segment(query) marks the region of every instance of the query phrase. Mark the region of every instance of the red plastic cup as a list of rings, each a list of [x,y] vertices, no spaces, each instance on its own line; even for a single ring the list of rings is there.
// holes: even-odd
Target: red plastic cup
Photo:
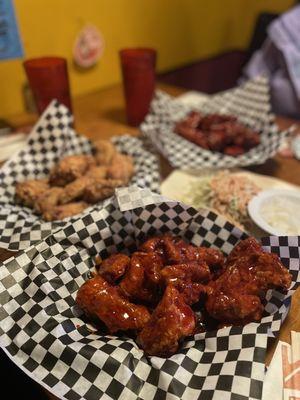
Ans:
[[[148,48],[129,48],[120,50],[120,56],[123,79],[124,93],[125,95],[127,120],[130,125],[134,126],[138,126],[144,119],[149,110],[149,107],[155,91],[155,76],[156,54],[156,50]]]
[[[56,99],[67,107],[72,110],[67,64],[66,59],[59,57],[43,57],[41,58],[35,58],[26,60],[23,64],[35,101],[39,114],[41,114],[47,107],[52,100]]]

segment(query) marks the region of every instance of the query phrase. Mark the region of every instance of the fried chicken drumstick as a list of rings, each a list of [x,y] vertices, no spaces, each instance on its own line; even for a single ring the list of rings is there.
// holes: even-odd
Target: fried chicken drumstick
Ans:
[[[146,354],[165,357],[174,354],[178,349],[181,341],[187,336],[196,332],[197,320],[195,311],[206,311],[213,323],[236,324],[241,325],[261,319],[263,310],[262,297],[270,288],[288,289],[291,283],[291,277],[288,271],[281,263],[277,255],[265,252],[255,239],[250,238],[240,242],[226,259],[220,251],[212,248],[199,247],[186,243],[182,238],[164,235],[148,239],[130,256],[120,253],[111,255],[105,260],[96,261],[97,276],[86,282],[78,291],[77,302],[85,313],[101,320],[111,333],[127,330],[134,330],[137,335],[137,342]]]

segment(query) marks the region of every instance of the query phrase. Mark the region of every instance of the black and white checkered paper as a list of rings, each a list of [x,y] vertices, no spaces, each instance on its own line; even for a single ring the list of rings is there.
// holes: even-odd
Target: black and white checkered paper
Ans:
[[[156,149],[165,156],[173,167],[184,169],[209,168],[229,168],[263,164],[268,159],[275,155],[283,143],[293,130],[280,131],[274,121],[274,116],[271,112],[269,86],[266,78],[259,77],[241,86],[213,96],[200,106],[183,104],[180,99],[176,99],[162,92],[157,92],[156,96],[152,102],[150,112],[141,126],[142,131],[152,142]],[[235,115],[239,120],[260,133],[261,143],[243,155],[234,157],[204,149],[180,136],[174,132],[174,126],[176,122],[182,119],[193,110],[197,110],[205,114],[214,113]]]
[[[61,399],[76,400],[114,400],[119,399],[134,400],[138,399],[151,400],[169,399],[232,400],[260,399],[265,371],[264,360],[268,335],[276,335],[288,310],[291,296],[299,284],[299,238],[265,238],[263,242],[265,249],[278,253],[293,275],[293,285],[286,295],[274,291],[269,294],[266,306],[267,312],[261,323],[252,323],[242,327],[230,327],[189,337],[183,343],[178,353],[169,358],[147,357],[132,339],[126,336],[104,335],[92,329],[75,303],[77,290],[89,276],[97,253],[104,257],[116,252],[133,252],[140,242],[152,235],[168,232],[181,236],[196,245],[214,246],[228,254],[237,242],[247,236],[221,217],[206,210],[198,211],[181,203],[168,200],[145,189],[141,190],[135,187],[117,189],[115,198],[108,201],[101,211],[91,210],[89,215],[81,216],[36,245],[29,248],[16,257],[6,261],[0,268],[0,345],[12,360],[30,376]]]
[[[0,247],[15,251],[25,249],[49,235],[53,230],[63,226],[70,222],[74,221],[76,217],[67,218],[62,221],[46,222],[29,208],[16,204],[15,195],[15,183],[31,179],[40,179],[48,175],[51,168],[63,157],[74,154],[91,153],[93,144],[86,138],[77,134],[72,128],[73,117],[65,106],[53,101],[37,123],[29,137],[26,147],[6,162],[0,171]],[[119,151],[133,157],[135,168],[135,174],[130,183],[142,187],[147,187],[154,191],[159,191],[160,178],[157,156],[145,146],[143,140],[126,135],[111,138]],[[102,202],[87,209],[85,216],[92,210],[101,208]],[[99,139],[102,133],[99,132]]]

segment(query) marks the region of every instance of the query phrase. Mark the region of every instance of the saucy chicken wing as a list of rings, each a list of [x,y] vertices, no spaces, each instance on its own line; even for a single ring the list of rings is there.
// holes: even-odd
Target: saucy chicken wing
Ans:
[[[174,131],[186,139],[205,149],[220,152],[232,156],[237,156],[246,152],[260,143],[260,138],[259,133],[249,128],[245,125],[237,121],[236,117],[228,115],[211,114],[203,115],[196,111],[193,111],[182,120],[179,121],[175,124]]]
[[[178,350],[180,340],[189,335],[192,334],[195,328],[195,316],[193,311],[184,301],[181,295],[176,288],[169,284],[166,289],[162,298],[162,299],[152,314],[151,317],[137,337],[137,341],[148,355],[153,355],[165,357],[172,355]]]
[[[96,265],[97,275],[85,283],[78,291],[77,302],[87,316],[98,318],[106,325],[110,333],[134,329],[137,342],[147,355],[154,356],[167,357],[172,355],[178,350],[180,341],[189,335],[208,330],[231,325],[243,325],[249,322],[261,320],[264,308],[262,298],[268,289],[276,288],[287,290],[291,283],[291,276],[276,254],[265,252],[259,243],[253,238],[240,241],[225,260],[223,253],[212,248],[199,247],[186,243],[182,238],[168,235],[149,238],[130,256],[123,254],[114,254],[103,260],[99,260]]]
[[[58,186],[64,186],[69,183],[73,181],[86,173],[91,167],[95,165],[95,161],[93,157],[89,155],[71,155],[73,156],[68,156],[59,161],[57,165],[53,168],[50,174],[50,178],[49,180],[51,185]]]
[[[199,255],[199,259],[205,262],[208,266],[212,275],[212,279],[214,279],[218,277],[224,270],[225,264],[225,258],[223,253],[219,250],[213,248],[201,247],[197,247],[198,255]]]
[[[154,303],[157,301],[158,289],[153,283],[160,279],[160,276],[156,276],[160,267],[159,260],[152,256],[145,253],[136,252],[131,256],[130,264],[123,279],[120,283],[120,287],[124,294],[130,299],[134,301],[140,301],[148,303]],[[150,275],[151,279],[148,279]]]
[[[192,261],[181,264],[164,267],[161,272],[161,276],[166,286],[172,284],[183,296],[184,300],[187,304],[191,305],[199,301],[201,296],[206,293],[205,286],[201,283],[206,283],[210,280],[211,276],[210,270],[207,264],[203,261]]]
[[[49,187],[48,182],[45,178],[41,180],[30,180],[23,182],[17,183],[16,188],[16,196],[25,206],[30,207],[34,207],[34,205],[38,197],[46,191]]]
[[[143,328],[150,319],[150,314],[146,307],[131,303],[119,293],[118,287],[110,285],[104,278],[98,275],[83,284],[80,288],[77,294],[76,302],[87,315],[90,316],[99,318],[107,327],[110,333],[114,333],[118,331],[133,330],[139,330]]]
[[[276,254],[266,253],[258,243],[252,237],[243,241],[233,250],[226,263],[225,272],[218,278],[209,285],[208,293],[208,297],[205,305],[208,312],[212,317],[220,321],[236,324],[242,324],[252,321],[256,321],[261,319],[263,308],[261,301],[261,297],[265,294],[268,289],[278,288],[279,289],[288,289],[291,283],[291,276],[288,271],[282,264],[279,258]]]
[[[127,255],[119,253],[121,254],[114,254],[110,256],[106,259],[96,264],[96,269],[98,270],[98,274],[102,276],[106,281],[112,284],[116,282],[120,278],[124,275],[126,270],[130,263],[130,259]]]

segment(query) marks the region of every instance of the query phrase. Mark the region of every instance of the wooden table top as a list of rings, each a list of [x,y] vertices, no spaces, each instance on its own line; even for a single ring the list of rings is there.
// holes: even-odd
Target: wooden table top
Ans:
[[[85,135],[91,139],[109,138],[114,135],[120,135],[126,133],[136,136],[140,134],[137,128],[129,127],[126,123],[123,94],[121,84],[75,98],[73,104],[75,119],[75,127],[78,132]],[[246,168],[254,172],[279,178],[294,184],[300,185],[300,162],[294,159],[288,159],[277,155],[274,159],[268,160],[264,165]],[[279,339],[283,341],[290,342],[290,334],[291,330],[300,331],[299,305],[300,299],[300,290],[298,290],[293,297],[291,309],[288,316],[281,329]],[[13,125],[28,124],[35,122],[38,117],[33,114],[24,114],[8,119]],[[184,89],[170,86],[158,83],[158,87],[172,95],[176,96],[185,92]],[[166,178],[173,169],[164,158],[160,156],[162,179]],[[282,128],[286,128],[298,122],[287,118],[277,117],[277,123]],[[278,339],[269,344],[267,352],[266,363],[270,363]],[[4,260],[15,253],[0,249],[0,261]],[[49,394],[49,398],[54,399],[53,396]]]

